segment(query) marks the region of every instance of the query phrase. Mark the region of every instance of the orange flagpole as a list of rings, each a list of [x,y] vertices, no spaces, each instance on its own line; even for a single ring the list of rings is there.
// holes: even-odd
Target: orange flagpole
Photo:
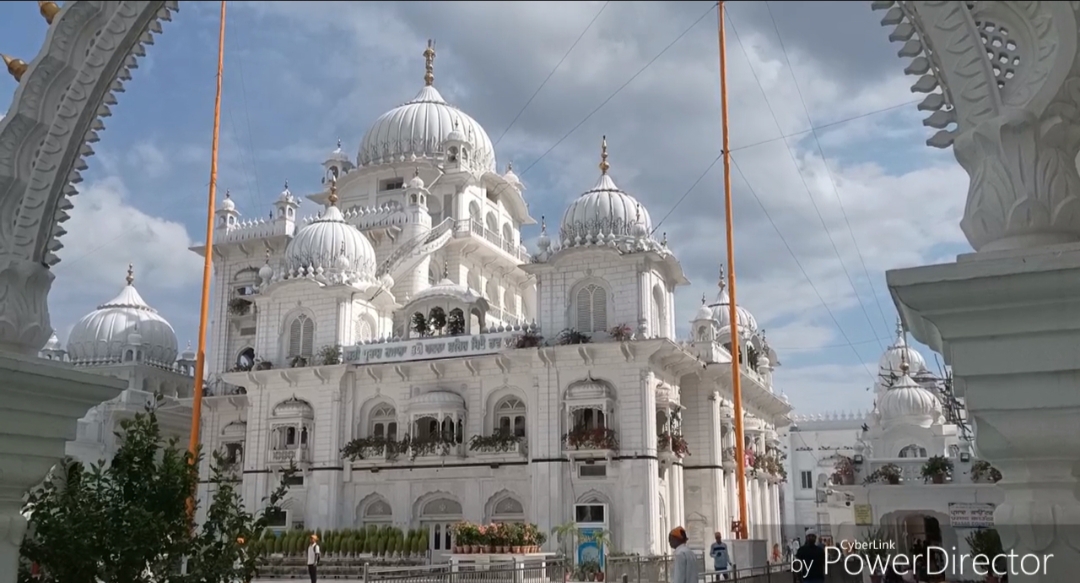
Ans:
[[[729,143],[729,120],[725,31],[724,1],[718,2],[719,57],[722,117],[722,149],[724,172],[724,186],[727,258],[727,284],[729,296],[729,317],[731,336],[732,379],[736,441],[735,446],[736,468],[736,481],[739,505],[739,523],[737,535],[740,539],[748,539],[745,457],[740,358],[739,331],[737,316],[735,259],[734,252],[733,208],[731,186],[731,161]]]
[[[206,359],[206,343],[212,272],[212,263],[214,224],[216,205],[216,193],[221,114],[222,91],[226,20],[226,0],[221,0],[217,75],[212,137],[210,177],[208,198],[206,238],[197,354],[196,359],[192,414],[188,449],[192,456],[192,464],[200,443],[201,412]],[[188,502],[189,518],[194,518],[195,503],[193,490]]]

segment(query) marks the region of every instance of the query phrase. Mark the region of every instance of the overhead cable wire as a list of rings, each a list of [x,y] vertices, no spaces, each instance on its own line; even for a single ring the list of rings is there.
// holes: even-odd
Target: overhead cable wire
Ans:
[[[914,100],[903,103],[867,112],[820,125],[812,129],[822,129],[839,125],[909,106],[922,100]],[[653,230],[654,234],[659,227],[680,205],[692,192],[705,176],[722,158],[722,153],[713,159],[705,170],[694,182],[690,189],[683,193],[666,215],[659,221]],[[804,130],[730,149],[732,153],[738,152],[810,132],[812,130]]]
[[[785,149],[794,165],[797,173],[819,220],[829,240],[833,250],[846,277],[870,329],[871,335],[877,337],[877,331],[871,319],[857,287],[844,261],[833,236],[814,197],[807,181],[791,148],[785,141]],[[760,80],[750,61],[749,54],[742,42],[732,19],[730,22],[733,33],[739,46],[747,60],[749,69],[762,95],[771,117],[779,132],[783,133],[782,127]],[[885,349],[884,343],[879,343],[880,348]]]
[[[526,102],[518,113],[510,123],[501,133],[492,146],[497,146],[503,138],[519,119],[540,92],[561,66],[591,28],[610,3],[610,0],[604,3],[604,4],[565,53],[552,70]]]
[[[262,193],[259,177],[258,168],[255,157],[255,148],[251,123],[246,88],[245,76],[243,71],[243,54],[242,49],[237,49],[236,53],[237,71],[237,75],[240,81],[243,112],[246,124],[248,141],[249,160],[251,165],[257,193]]]
[[[889,328],[889,323],[879,297],[875,290],[856,236],[852,228],[841,197],[834,174],[831,170],[816,130],[811,129],[811,134],[814,139],[818,152],[830,181],[831,186],[839,206],[845,224],[855,246],[860,264],[882,319],[886,332]],[[770,6],[770,2],[766,1],[765,5],[777,36],[779,45],[796,90],[799,100],[804,111],[809,125],[813,129],[813,120],[793,69],[789,56]]]
[[[870,377],[876,380],[877,376],[869,368],[864,360],[855,347],[855,343],[850,338],[843,329],[834,313],[830,308],[799,259],[775,222],[743,172],[735,157],[731,156],[732,164],[750,193],[762,210],[766,218],[776,232],[822,305],[832,320],[845,342],[844,346],[850,347],[858,361]]]

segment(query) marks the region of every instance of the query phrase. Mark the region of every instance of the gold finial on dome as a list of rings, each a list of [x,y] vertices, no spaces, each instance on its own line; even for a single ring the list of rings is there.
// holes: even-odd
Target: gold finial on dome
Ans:
[[[336,177],[332,177],[330,183],[330,190],[328,200],[330,206],[335,206],[338,201],[337,191],[336,186]]]
[[[128,266],[126,278],[126,282],[129,286],[133,285],[134,279],[134,273],[133,264],[129,263]]]
[[[900,369],[902,375],[908,375],[910,368],[907,358],[907,350],[901,350],[900,353],[901,358]]]
[[[28,64],[23,60],[9,56],[5,54],[0,54],[0,56],[6,66],[8,71],[17,82],[21,82],[22,77],[28,68]]]
[[[425,73],[424,78],[426,86],[432,86],[434,81],[434,70],[433,65],[436,53],[434,48],[435,44],[434,40],[429,39],[427,47],[423,54],[425,61]]]
[[[56,16],[61,10],[59,6],[55,2],[40,0],[38,2],[40,14],[44,17],[48,24],[52,24]]]
[[[602,174],[606,175],[610,168],[610,164],[608,162],[608,155],[607,148],[606,135],[602,137],[601,156],[601,161],[599,165]]]
[[[726,287],[725,266],[721,263],[719,274],[718,282],[718,286],[722,292]]]

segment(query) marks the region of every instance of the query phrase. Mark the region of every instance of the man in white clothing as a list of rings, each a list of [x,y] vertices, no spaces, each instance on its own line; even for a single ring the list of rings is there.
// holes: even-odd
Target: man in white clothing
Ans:
[[[310,577],[311,583],[317,583],[317,566],[321,557],[321,551],[318,542],[318,536],[313,534],[311,536],[311,542],[307,550],[307,564]]]
[[[669,544],[674,549],[673,560],[673,571],[671,583],[699,583],[700,567],[698,557],[687,545],[688,537],[684,528],[680,526],[673,529],[669,535]]]

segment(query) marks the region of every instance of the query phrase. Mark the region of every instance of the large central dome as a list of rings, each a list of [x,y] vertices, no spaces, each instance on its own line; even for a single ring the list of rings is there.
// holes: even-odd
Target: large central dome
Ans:
[[[493,144],[483,127],[471,117],[448,103],[434,87],[433,62],[435,54],[431,41],[424,55],[427,62],[425,85],[413,99],[381,115],[363,137],[358,153],[357,165],[361,167],[420,159],[441,160],[445,158],[443,145],[452,132],[458,131],[472,147],[473,160],[479,168],[496,172],[496,162]]]

